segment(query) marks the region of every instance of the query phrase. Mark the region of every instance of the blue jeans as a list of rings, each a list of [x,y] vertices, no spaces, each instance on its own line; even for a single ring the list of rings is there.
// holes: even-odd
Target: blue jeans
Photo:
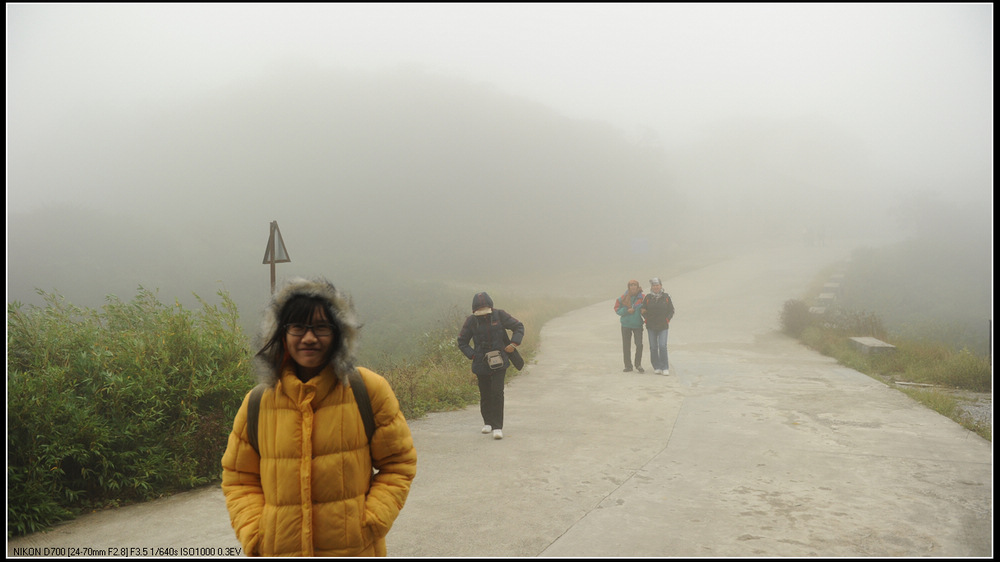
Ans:
[[[648,336],[650,348],[650,361],[654,370],[668,370],[669,366],[667,348],[668,333],[670,329],[656,330],[646,328],[650,334]]]

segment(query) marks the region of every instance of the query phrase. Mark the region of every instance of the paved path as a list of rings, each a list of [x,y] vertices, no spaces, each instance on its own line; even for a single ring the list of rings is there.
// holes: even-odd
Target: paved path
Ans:
[[[778,315],[785,300],[799,296],[821,269],[849,254],[832,248],[772,251],[707,267],[664,281],[678,308],[669,338],[670,376],[621,372],[620,334],[610,300],[568,314],[545,325],[537,361],[509,383],[503,441],[481,435],[477,406],[410,421],[419,457],[418,473],[407,504],[386,540],[391,557],[495,556],[550,557],[794,557],[992,557],[992,445],[901,393],[811,351],[779,333]],[[212,487],[141,505],[90,515],[46,533],[8,542],[8,556],[14,547],[101,549],[136,547],[210,548],[219,553],[237,547],[219,489]]]

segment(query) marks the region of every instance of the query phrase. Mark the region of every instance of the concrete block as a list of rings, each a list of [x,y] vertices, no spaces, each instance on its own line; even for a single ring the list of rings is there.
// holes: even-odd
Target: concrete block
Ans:
[[[878,353],[893,352],[896,348],[892,345],[872,337],[851,337],[850,339],[852,347],[864,353]]]

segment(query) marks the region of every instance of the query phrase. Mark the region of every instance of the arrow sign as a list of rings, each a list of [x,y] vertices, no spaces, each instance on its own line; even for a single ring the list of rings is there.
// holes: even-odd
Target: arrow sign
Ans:
[[[290,262],[288,254],[276,221],[270,222],[270,234],[265,253],[263,264],[268,264]]]
[[[291,262],[276,221],[270,222],[270,233],[263,261],[263,264],[269,264],[271,267],[271,293],[274,294],[275,282],[275,263]]]

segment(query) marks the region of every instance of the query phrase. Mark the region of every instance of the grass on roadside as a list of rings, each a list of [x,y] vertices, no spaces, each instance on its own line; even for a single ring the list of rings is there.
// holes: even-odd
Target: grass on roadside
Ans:
[[[947,391],[955,389],[976,392],[992,392],[992,370],[989,358],[977,355],[964,348],[957,350],[938,342],[907,340],[893,337],[875,315],[834,309],[818,313],[810,312],[808,305],[802,300],[788,300],[781,313],[781,321],[784,332],[798,339],[811,348],[836,359],[839,363],[901,390],[911,397],[988,440],[992,441],[992,426],[972,418],[959,405],[959,399]],[[861,352],[850,345],[849,337],[873,337],[896,347],[893,352],[869,354]],[[903,382],[933,385],[922,390],[897,386],[896,382]]]

